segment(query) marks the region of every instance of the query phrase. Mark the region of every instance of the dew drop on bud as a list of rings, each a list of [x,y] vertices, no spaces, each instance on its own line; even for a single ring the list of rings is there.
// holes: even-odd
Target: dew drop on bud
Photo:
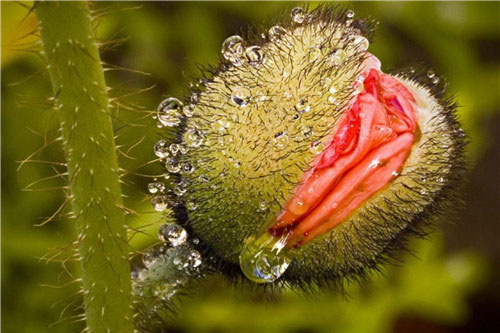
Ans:
[[[300,114],[302,114],[307,112],[310,110],[310,106],[307,101],[308,100],[302,99],[295,105],[295,107],[296,111]]]
[[[188,262],[191,267],[195,268],[199,267],[202,263],[202,261],[201,256],[199,252],[195,250],[191,250],[189,254],[187,260],[188,258]]]
[[[202,135],[198,129],[194,128],[191,128],[186,131],[184,138],[188,146],[192,147],[196,147],[200,146],[203,140],[203,139]]]
[[[222,53],[225,59],[231,62],[233,65],[238,66],[242,65],[242,57],[244,53],[243,40],[239,35],[229,36],[223,43],[222,46]]]
[[[435,73],[434,72],[430,70],[430,71],[427,72],[427,76],[430,80],[431,79],[435,77]]]
[[[174,143],[169,146],[169,151],[173,154],[171,155],[176,156],[178,151],[179,151],[179,144]]]
[[[154,147],[154,151],[155,155],[161,158],[164,158],[168,156],[169,154],[168,148],[167,146],[167,142],[163,140],[159,140],[155,145]]]
[[[148,189],[149,193],[154,194],[159,192],[161,193],[165,191],[166,187],[164,183],[158,182],[148,183]]]
[[[156,259],[156,257],[153,251],[146,251],[142,256],[142,261],[145,266],[146,267],[148,268],[152,266]]]
[[[334,52],[330,57],[329,61],[332,66],[338,66],[342,64],[345,60],[346,56],[345,50],[344,52],[342,49],[340,49]]]
[[[369,46],[369,40],[362,36],[358,36],[354,38],[353,43],[359,50],[364,51],[368,50]]]
[[[234,88],[232,92],[231,99],[234,103],[240,107],[244,107],[248,105],[250,100],[250,90],[244,87],[238,86]]]
[[[151,201],[153,206],[155,210],[160,212],[165,210],[168,206],[168,200],[167,196],[162,195],[158,195],[158,196],[153,197]]]
[[[161,240],[171,246],[176,247],[181,245],[185,243],[187,239],[187,233],[185,229],[178,225],[174,223],[170,224],[165,224],[160,227],[158,231],[158,235]]]
[[[184,106],[183,112],[185,116],[189,118],[193,116],[194,114],[194,105],[192,104],[190,104],[185,107]]]
[[[318,141],[311,143],[310,147],[310,151],[315,155],[318,155],[323,151],[324,147],[323,143],[321,141]]]
[[[274,138],[273,139],[273,143],[275,150],[282,150],[286,148],[287,147],[289,143],[289,139],[288,135],[284,132],[279,132],[281,133],[276,134]]]
[[[263,54],[260,46],[254,46],[246,47],[245,54],[248,61],[251,65],[256,65],[260,63],[261,62],[263,58]]]
[[[287,33],[287,32],[282,26],[278,25],[271,27],[268,32],[269,39],[273,42],[279,42]]]
[[[165,166],[168,172],[173,173],[177,173],[179,172],[181,168],[179,163],[178,162],[175,158],[170,158],[165,161]]]
[[[355,14],[354,11],[350,10],[349,9],[346,13],[346,17],[350,19],[351,19],[353,18]]]
[[[276,238],[266,232],[266,233],[257,239],[251,237],[245,241],[245,245],[239,257],[241,269],[247,278],[254,282],[261,283],[269,283],[274,281],[280,277],[287,269],[292,259],[291,255],[284,248],[286,244],[287,234],[280,238]]]
[[[170,97],[161,102],[159,106],[157,115],[158,119],[162,125],[170,127],[176,126],[180,124],[182,118],[182,114],[183,104],[180,100],[174,97]]]
[[[301,7],[296,7],[291,10],[291,15],[292,21],[298,24],[302,24],[304,22],[305,18],[305,12],[303,8]]]

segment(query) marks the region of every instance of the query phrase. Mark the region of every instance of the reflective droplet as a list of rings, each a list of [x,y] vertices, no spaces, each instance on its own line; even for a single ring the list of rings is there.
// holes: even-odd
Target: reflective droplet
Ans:
[[[438,82],[440,81],[439,77],[435,76],[436,77],[432,78],[431,82],[434,84],[440,83]]]
[[[190,201],[186,203],[186,208],[190,211],[195,211],[198,207],[199,206],[195,203],[197,202]]]
[[[147,268],[151,267],[154,262],[155,262],[156,258],[156,256],[154,252],[152,251],[148,251],[144,253],[143,252],[142,258],[141,258],[144,265]]]
[[[203,140],[203,138],[199,130],[194,128],[189,128],[186,132],[184,136],[186,144],[191,147],[196,147],[200,146]]]
[[[262,211],[266,211],[267,209],[267,205],[266,200],[265,202],[264,200],[260,202],[259,205],[259,209]]]
[[[189,174],[193,172],[194,170],[194,168],[192,164],[188,162],[189,163],[184,164],[182,168],[182,171],[187,174]]]
[[[167,196],[161,195],[153,197],[151,201],[153,206],[155,210],[160,212],[165,210],[168,206],[168,200]]]
[[[270,41],[275,42],[279,42],[287,33],[286,29],[279,25],[278,25],[271,27],[268,32],[268,34]]]
[[[299,7],[296,7],[291,10],[291,15],[292,21],[298,24],[302,24],[304,22],[305,18],[305,12],[303,8]]]
[[[242,65],[242,61],[244,53],[243,39],[238,35],[228,37],[223,43],[222,46],[222,53],[225,59],[231,62],[233,65],[238,66]]]
[[[286,148],[287,147],[289,143],[289,139],[288,135],[284,132],[279,132],[281,133],[276,134],[274,138],[273,139],[273,143],[275,150],[282,150]]]
[[[184,107],[183,112],[185,116],[189,118],[193,116],[194,114],[194,105],[192,104],[187,105],[189,106]]]
[[[350,19],[351,19],[353,18],[355,14],[354,11],[350,10],[349,9],[346,13],[346,17]]]
[[[187,239],[187,233],[185,229],[178,225],[174,223],[168,224],[163,225],[159,228],[158,235],[161,240],[171,246],[176,247],[185,243]]]
[[[311,143],[310,147],[310,151],[315,155],[319,155],[323,151],[324,147],[323,143],[321,141],[318,141]]]
[[[189,254],[187,259],[188,259],[189,266],[195,268],[199,267],[202,263],[202,261],[201,256],[199,252],[195,250],[191,250]]]
[[[224,120],[221,119],[213,123],[213,129],[221,133],[221,134],[226,132],[228,127],[229,127],[230,123]]]
[[[176,186],[174,189],[174,193],[179,196],[183,196],[186,193],[187,189],[186,185],[184,181],[180,181]]]
[[[168,156],[169,154],[168,148],[167,146],[167,142],[163,140],[159,140],[155,145],[154,147],[154,151],[155,155],[161,158],[164,158]]]
[[[435,73],[433,71],[429,70],[427,73],[427,77],[431,79],[435,77]]]
[[[158,182],[148,183],[148,189],[149,193],[154,194],[159,192],[161,193],[165,191],[166,187],[164,183]]]
[[[207,183],[209,180],[208,176],[203,174],[204,175],[200,175],[199,180],[203,183]]]
[[[169,146],[169,151],[173,154],[171,155],[176,156],[178,151],[179,151],[180,146],[178,145],[180,144],[176,144],[174,143]]]
[[[181,168],[179,163],[178,162],[175,158],[170,158],[165,161],[165,166],[168,172],[173,173],[177,173],[179,172]]]
[[[255,66],[261,62],[263,58],[263,54],[260,46],[251,46],[246,48],[245,53],[247,59],[250,64]]]
[[[181,121],[182,117],[182,112],[183,106],[182,102],[178,99],[174,97],[170,97],[161,102],[158,108],[157,116],[162,125],[172,127],[179,125]]]
[[[295,107],[296,111],[300,113],[298,114],[302,114],[307,112],[310,110],[310,106],[307,101],[308,100],[302,99],[295,105]]]
[[[354,38],[353,43],[359,50],[364,51],[368,50],[369,46],[369,40],[362,36],[358,36]]]
[[[329,61],[332,66],[338,66],[342,64],[345,60],[346,56],[345,50],[344,52],[342,49],[340,49],[334,52],[330,57]]]
[[[244,87],[238,86],[233,89],[232,93],[231,98],[233,102],[234,103],[240,107],[244,107],[248,105],[250,100],[250,90]]]
[[[247,240],[243,249],[240,255],[240,265],[241,269],[247,278],[254,282],[261,283],[269,283],[274,281],[280,277],[287,269],[292,259],[285,247],[287,238],[285,236],[281,238],[276,238],[266,233],[256,240],[253,236]]]

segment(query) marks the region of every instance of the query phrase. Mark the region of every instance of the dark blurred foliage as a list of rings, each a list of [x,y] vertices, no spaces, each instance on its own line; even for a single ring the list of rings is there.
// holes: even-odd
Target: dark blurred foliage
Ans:
[[[343,2],[361,16],[368,15],[380,22],[370,51],[381,59],[384,70],[424,65],[446,78],[460,105],[460,116],[471,139],[470,154],[475,164],[465,196],[467,202],[456,223],[446,223],[427,241],[416,241],[411,248],[416,256],[404,255],[405,265],[387,268],[383,276],[377,274],[369,286],[348,286],[349,300],[328,292],[305,296],[288,290],[269,301],[270,295],[229,287],[218,277],[209,278],[188,298],[179,303],[178,315],[172,316],[169,325],[172,331],[261,332],[498,332],[500,307],[500,136],[500,3],[458,2]],[[36,38],[28,35],[36,26],[36,18],[18,3],[2,2],[2,85],[2,163],[2,328],[4,332],[69,332],[81,330],[78,287],[73,281],[78,275],[78,264],[64,261],[64,254],[53,257],[74,239],[71,224],[65,217],[66,209],[43,227],[35,226],[54,213],[66,199],[61,188],[66,182],[56,175],[64,173],[64,155],[57,141],[57,116],[49,107],[50,85],[42,58],[31,50],[39,49]],[[121,149],[121,166],[130,172],[125,176],[128,206],[136,212],[129,221],[132,226],[144,228],[147,235],[132,236],[131,243],[137,250],[153,243],[160,216],[151,209],[145,191],[149,176],[161,173],[158,163],[143,165],[153,159],[152,146],[161,135],[149,113],[167,95],[182,95],[199,74],[198,65],[214,64],[219,56],[222,40],[252,24],[260,24],[283,10],[289,10],[294,4],[283,2],[119,2],[96,2],[91,5],[99,19],[95,21],[102,46],[102,59],[107,64],[107,78],[112,96],[120,98],[115,129]],[[25,159],[43,161],[21,163]]]

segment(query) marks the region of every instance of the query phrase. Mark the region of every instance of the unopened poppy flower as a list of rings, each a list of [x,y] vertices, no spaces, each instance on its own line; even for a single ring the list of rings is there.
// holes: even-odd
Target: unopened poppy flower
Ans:
[[[379,59],[368,52],[373,25],[367,20],[354,18],[354,13],[329,6],[321,6],[309,12],[299,7],[279,23],[245,39],[235,34],[223,42],[221,63],[194,86],[192,94],[183,101],[173,98],[166,99],[158,109],[158,122],[176,138],[173,142],[160,141],[154,149],[177,184],[171,193],[154,198],[160,210],[171,205],[178,224],[187,230],[202,258],[212,258],[216,268],[230,275],[261,283],[286,282],[299,285],[303,283],[335,284],[345,278],[357,278],[386,260],[403,247],[408,236],[425,234],[425,227],[445,214],[463,174],[465,138],[455,117],[455,104],[444,94],[444,83],[432,72],[383,73]]]

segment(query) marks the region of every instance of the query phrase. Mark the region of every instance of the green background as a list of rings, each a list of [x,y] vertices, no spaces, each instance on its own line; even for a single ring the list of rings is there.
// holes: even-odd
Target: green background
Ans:
[[[385,71],[412,66],[432,68],[446,79],[460,106],[459,112],[464,128],[471,139],[470,154],[475,163],[465,195],[466,205],[455,221],[446,221],[429,239],[412,243],[413,255],[402,254],[405,265],[388,267],[382,274],[373,276],[373,284],[348,287],[349,299],[328,292],[305,296],[289,290],[280,295],[252,292],[230,287],[217,277],[209,278],[178,304],[178,313],[168,320],[171,331],[255,332],[499,332],[500,292],[500,100],[500,4],[473,2],[343,2],[360,16],[369,16],[380,22],[370,49],[381,61]],[[63,209],[45,226],[36,226],[55,213],[65,201],[64,187],[64,155],[57,141],[57,117],[49,107],[50,84],[43,60],[37,53],[36,18],[22,6],[30,3],[1,2],[2,60],[1,64],[2,214],[2,332],[79,332],[83,326],[80,320],[78,285],[71,282],[78,277],[78,265],[71,261],[65,248],[74,238],[72,226],[65,215],[70,211]],[[98,19],[95,23],[102,46],[102,59],[107,65],[106,77],[113,97],[117,98],[115,129],[121,149],[120,164],[129,173],[124,177],[127,206],[138,213],[129,218],[129,223],[144,230],[146,234],[131,234],[131,244],[139,250],[155,242],[155,232],[162,217],[152,210],[146,192],[146,184],[162,170],[158,164],[146,164],[154,158],[152,147],[161,135],[150,115],[165,96],[181,96],[199,74],[196,64],[215,64],[220,54],[220,45],[227,36],[238,33],[249,25],[260,25],[274,15],[291,9],[295,4],[283,2],[98,2],[91,6]]]

